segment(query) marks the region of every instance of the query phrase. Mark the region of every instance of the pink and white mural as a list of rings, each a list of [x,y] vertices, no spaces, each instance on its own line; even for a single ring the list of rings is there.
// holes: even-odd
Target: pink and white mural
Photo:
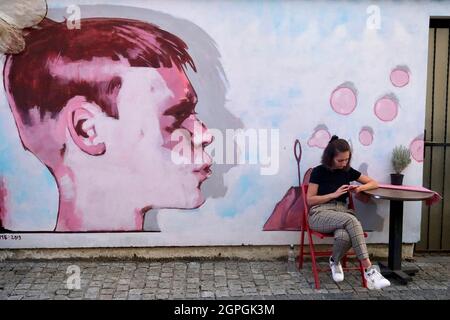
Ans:
[[[357,105],[357,93],[352,83],[344,83],[338,87],[331,93],[330,100],[330,104],[333,110],[337,113],[343,115],[348,115],[353,112]]]
[[[409,74],[410,72],[408,67],[404,66],[399,66],[392,70],[390,75],[390,79],[393,85],[397,87],[402,87],[406,86],[409,82],[410,78]]]
[[[413,161],[405,172],[405,184],[422,185],[423,147],[429,17],[449,15],[450,6],[447,2],[431,1],[408,3],[389,1],[377,3],[382,19],[374,26],[368,8],[370,1],[347,2],[273,1],[248,2],[234,1],[115,1],[23,0],[37,5],[23,16],[33,17],[21,24],[15,24],[14,2],[0,4],[0,30],[7,30],[0,43],[4,88],[0,95],[0,217],[3,248],[50,247],[256,245],[297,243],[298,234],[291,231],[263,231],[264,224],[277,209],[277,204],[290,188],[298,184],[297,167],[291,147],[297,138],[302,144],[301,172],[318,164],[323,150],[333,134],[349,140],[353,148],[352,167],[365,171],[380,182],[387,182],[391,173],[390,156],[393,147],[402,144],[410,148]],[[373,230],[368,243],[387,243],[387,203],[357,204],[363,225]],[[404,240],[415,243],[420,237],[420,204],[411,203],[406,206]],[[19,233],[21,240],[9,237]]]
[[[374,137],[374,130],[370,127],[362,127],[359,133],[359,140],[362,145],[367,146],[371,145],[373,141]]]
[[[316,147],[324,150],[331,138],[331,135],[326,125],[318,125],[314,130],[313,134],[312,135],[308,140],[308,146],[311,147]]]
[[[199,207],[204,201],[200,188],[201,184],[210,174],[211,159],[203,150],[211,141],[211,137],[202,133],[200,142],[194,135],[191,140],[200,151],[201,161],[196,161],[187,154],[189,165],[174,165],[171,155],[174,144],[169,135],[176,129],[184,128],[193,136],[195,123],[207,130],[194,113],[198,97],[183,69],[188,66],[195,70],[194,62],[187,52],[185,43],[181,39],[150,24],[134,20],[109,18],[82,20],[83,28],[75,31],[68,29],[65,23],[57,23],[47,19],[40,29],[31,31],[25,38],[27,48],[20,54],[6,56],[4,75],[7,96],[23,145],[49,168],[58,185],[59,197],[58,215],[55,231],[127,231],[142,230],[145,211],[154,208],[170,208],[189,209]]]

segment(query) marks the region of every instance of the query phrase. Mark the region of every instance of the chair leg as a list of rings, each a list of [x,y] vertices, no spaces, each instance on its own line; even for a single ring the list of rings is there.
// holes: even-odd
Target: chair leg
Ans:
[[[302,230],[301,233],[301,239],[300,252],[298,268],[301,269],[303,268],[304,252],[304,230]]]
[[[320,289],[320,284],[317,267],[316,260],[315,252],[314,248],[314,244],[313,244],[311,235],[309,233],[309,240],[310,246],[309,244],[310,249],[310,253],[312,262],[312,269],[314,277],[316,290],[317,289]]]
[[[342,259],[342,265],[345,269],[347,266],[347,254],[345,254]]]
[[[367,283],[364,273],[364,268],[361,262],[362,261],[359,261],[360,271],[362,279],[362,286],[365,288],[367,288]]]

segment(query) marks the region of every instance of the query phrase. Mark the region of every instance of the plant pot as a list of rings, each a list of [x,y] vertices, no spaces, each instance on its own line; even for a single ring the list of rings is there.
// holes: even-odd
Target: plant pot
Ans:
[[[402,174],[392,173],[394,174],[390,174],[391,178],[391,184],[394,185],[402,185],[403,181],[403,179],[404,175]]]

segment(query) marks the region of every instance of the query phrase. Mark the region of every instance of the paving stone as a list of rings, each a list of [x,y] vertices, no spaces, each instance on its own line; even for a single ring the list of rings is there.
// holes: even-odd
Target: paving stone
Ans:
[[[286,263],[278,261],[201,261],[141,262],[111,262],[107,261],[85,262],[71,261],[66,263],[26,261],[4,261],[0,263],[0,299],[109,299],[128,299],[132,300],[151,299],[288,299],[302,300],[317,299],[339,299],[424,300],[450,299],[450,255],[435,256],[425,255],[403,264],[421,268],[409,284],[405,286],[393,281],[391,286],[382,290],[369,290],[362,288],[358,274],[346,274],[345,281],[335,284],[328,273],[320,273],[321,290],[316,290],[310,262],[305,262],[304,270],[291,274],[286,273]],[[66,286],[66,270],[71,265],[78,265],[82,271],[81,290],[68,290]]]
[[[107,288],[109,289],[101,289],[100,294],[103,295],[110,295],[114,294],[115,290],[113,289]]]
[[[214,292],[210,291],[203,291],[200,293],[200,297],[203,298],[210,298],[214,297]]]
[[[31,288],[31,284],[18,284],[16,287],[16,289],[27,289]]]
[[[230,295],[228,290],[216,290],[215,293],[216,297],[219,298],[229,297]]]
[[[68,295],[70,292],[70,290],[66,289],[59,289],[58,291],[57,289],[55,293],[58,295]]]
[[[129,285],[118,285],[116,289],[118,291],[126,291],[130,290],[130,289]]]
[[[27,290],[26,296],[29,297],[34,296],[38,296],[42,293],[41,292],[40,290],[29,290],[28,292]]]

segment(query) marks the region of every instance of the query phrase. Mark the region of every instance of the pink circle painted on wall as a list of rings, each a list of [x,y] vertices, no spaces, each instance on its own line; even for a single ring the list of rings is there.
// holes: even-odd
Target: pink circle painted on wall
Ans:
[[[367,146],[371,145],[373,141],[373,131],[371,128],[365,127],[361,129],[359,135],[359,140],[362,145]]]
[[[423,136],[419,136],[412,141],[409,147],[412,158],[416,160],[418,162],[423,162],[424,160],[424,143]]]
[[[353,112],[356,107],[357,101],[356,95],[355,91],[348,87],[342,86],[335,89],[332,93],[330,99],[330,103],[333,110],[338,114],[347,115]]]
[[[316,147],[324,149],[328,144],[331,138],[331,136],[327,129],[317,129],[316,130],[308,141],[308,146],[312,147]]]
[[[406,86],[409,82],[410,78],[409,73],[407,70],[400,68],[395,68],[395,69],[391,71],[390,78],[392,84],[397,87],[402,87]]]
[[[398,113],[398,103],[395,98],[387,96],[384,97],[379,99],[378,99],[374,106],[374,112],[377,117],[381,120],[387,122],[391,121],[395,119]]]

